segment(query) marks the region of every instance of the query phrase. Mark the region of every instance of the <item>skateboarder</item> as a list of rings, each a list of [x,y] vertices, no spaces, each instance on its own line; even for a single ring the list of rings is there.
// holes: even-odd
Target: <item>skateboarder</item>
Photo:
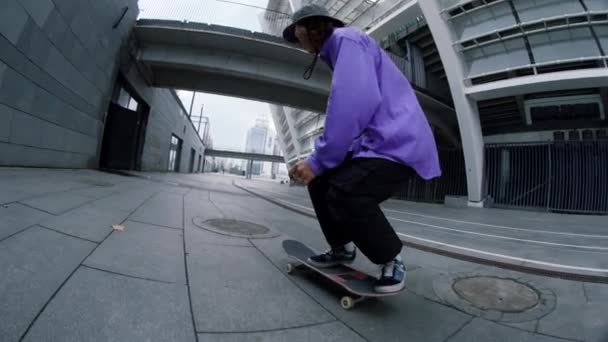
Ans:
[[[432,131],[409,83],[390,58],[370,37],[353,28],[345,28],[343,22],[330,16],[323,7],[308,4],[293,14],[291,25],[284,29],[283,36],[287,41],[298,44],[315,58],[303,77],[310,79],[318,57],[328,64],[333,74],[324,133],[315,141],[315,149],[308,159],[297,163],[290,171],[290,177],[307,185],[319,223],[331,248],[325,253],[311,257],[309,262],[318,267],[328,267],[352,261],[356,254],[355,246],[373,262],[382,266],[382,274],[374,289],[381,293],[395,292],[404,288],[406,270],[400,255],[402,243],[378,205],[393,195],[398,186],[417,174],[428,180],[441,175],[436,146]]]

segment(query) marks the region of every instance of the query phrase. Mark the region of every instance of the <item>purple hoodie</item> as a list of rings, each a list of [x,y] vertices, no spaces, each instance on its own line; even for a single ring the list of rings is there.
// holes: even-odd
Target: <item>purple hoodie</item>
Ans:
[[[343,162],[348,152],[353,152],[353,158],[383,158],[410,166],[424,179],[431,179],[441,175],[436,145],[432,131],[409,82],[386,53],[368,36],[357,30],[350,28],[338,28],[325,42],[321,50],[320,58],[333,70],[332,86],[328,104],[324,134],[315,141],[315,151],[310,155],[308,162],[316,175],[321,175],[325,170],[335,168]]]

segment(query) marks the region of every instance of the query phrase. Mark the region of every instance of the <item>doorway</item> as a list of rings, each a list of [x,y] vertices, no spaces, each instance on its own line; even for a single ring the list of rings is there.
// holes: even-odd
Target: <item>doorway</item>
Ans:
[[[190,173],[194,173],[194,169],[195,163],[196,152],[194,148],[191,148],[190,154],[189,167],[189,171]]]
[[[180,171],[181,153],[182,147],[182,140],[176,136],[172,134],[171,140],[169,158],[169,162],[168,169],[169,171],[178,172]]]
[[[115,89],[106,117],[100,159],[100,168],[104,169],[127,170],[141,170],[144,143],[150,108],[140,98],[135,96],[133,91],[128,90],[124,81],[120,79]]]

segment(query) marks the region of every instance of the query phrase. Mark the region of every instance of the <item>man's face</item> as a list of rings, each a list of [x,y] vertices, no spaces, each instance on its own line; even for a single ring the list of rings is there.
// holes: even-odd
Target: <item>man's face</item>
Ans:
[[[295,35],[301,47],[308,52],[312,54],[316,54],[316,50],[313,44],[310,39],[310,37],[307,31],[306,27],[300,25],[296,25],[295,30]]]

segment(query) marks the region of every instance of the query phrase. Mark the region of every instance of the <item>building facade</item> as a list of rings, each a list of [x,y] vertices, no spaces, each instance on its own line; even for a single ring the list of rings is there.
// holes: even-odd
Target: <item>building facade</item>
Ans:
[[[0,22],[0,166],[21,166],[75,168],[97,168],[191,172],[198,170],[198,160],[204,152],[204,146],[181,103],[172,90],[149,87],[136,67],[131,32],[139,12],[136,0],[114,1],[105,0],[90,2],[74,0],[48,2],[5,0],[0,6],[3,18]]]
[[[412,181],[401,190],[399,196],[407,199],[442,202],[446,196],[465,196],[470,206],[496,206],[572,212],[608,213],[608,166],[606,109],[608,100],[608,2],[601,0],[508,0],[485,1],[463,0],[354,1],[313,1],[327,7],[332,14],[365,31],[378,41],[420,94],[426,94],[452,107],[456,118],[442,117],[442,121],[457,120],[460,144],[449,146],[447,137],[435,130],[444,174],[440,179],[430,182]],[[282,107],[273,107],[273,117],[288,164],[303,159],[312,151],[314,139],[323,131],[323,115]],[[378,9],[381,3],[385,11],[376,14],[370,23],[346,14],[358,5]],[[270,10],[293,11],[291,6],[285,4],[281,7],[268,6]]]

